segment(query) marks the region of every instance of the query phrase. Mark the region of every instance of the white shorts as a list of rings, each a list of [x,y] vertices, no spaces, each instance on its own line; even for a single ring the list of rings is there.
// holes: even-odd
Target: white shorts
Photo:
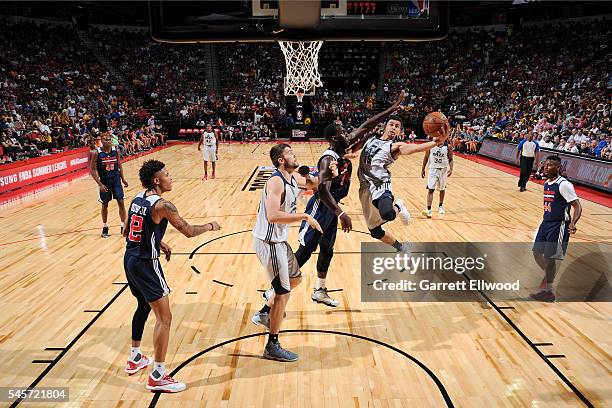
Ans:
[[[389,181],[384,182],[380,185],[378,187],[372,183],[369,183],[369,188],[372,199],[372,201],[379,199],[384,193],[388,191],[392,193],[392,187],[390,179]]]
[[[254,248],[259,261],[263,265],[269,280],[274,288],[276,294],[285,294],[291,292],[290,278],[296,278],[302,275],[297,260],[291,247],[287,242],[280,242],[276,243],[264,241],[254,237]]]
[[[437,188],[438,191],[445,191],[446,185],[448,170],[447,168],[430,168],[428,178],[427,187],[429,190],[433,190]]]
[[[367,227],[371,230],[388,222],[380,216],[380,212],[378,208],[376,208],[372,202],[374,201],[373,194],[376,194],[376,199],[381,197],[387,190],[392,194],[391,186],[390,182],[384,184],[378,188],[377,188],[370,183],[364,182],[360,182],[359,197],[362,208],[363,214],[366,220]]]
[[[215,146],[204,146],[203,151],[203,160],[206,161],[215,162],[217,161],[216,148]]]

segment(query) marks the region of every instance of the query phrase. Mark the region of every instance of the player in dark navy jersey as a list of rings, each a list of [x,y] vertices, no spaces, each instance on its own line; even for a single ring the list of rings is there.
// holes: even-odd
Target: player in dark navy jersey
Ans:
[[[322,228],[322,233],[310,227],[308,223],[302,222],[299,233],[299,241],[300,245],[296,253],[297,262],[301,267],[309,260],[313,252],[319,247],[319,253],[317,263],[317,283],[311,297],[313,301],[333,307],[338,306],[338,302],[330,297],[327,292],[326,282],[327,272],[333,256],[333,250],[339,218],[343,231],[348,232],[352,229],[352,220],[339,206],[340,200],[346,197],[349,191],[352,172],[352,164],[350,160],[343,157],[349,144],[342,126],[333,123],[324,128],[324,137],[330,143],[328,148],[322,155],[317,163],[319,183],[317,190],[307,203],[305,213],[310,215],[318,221]],[[337,169],[337,175],[333,176],[332,165]]]
[[[103,227],[101,237],[108,238],[109,234],[107,221],[108,217],[108,204],[114,198],[117,200],[122,227],[121,228],[122,234],[126,217],[126,212],[124,204],[124,193],[121,181],[126,188],[128,184],[124,177],[121,162],[121,156],[119,150],[112,146],[110,135],[107,133],[102,136],[102,146],[95,148],[92,155],[91,162],[90,173],[98,185],[100,192],[100,200],[102,204],[101,215],[103,223]]]
[[[544,211],[543,220],[538,230],[533,248],[534,255],[537,263],[543,270],[545,275],[540,286],[541,292],[529,295],[535,300],[552,302],[556,299],[552,288],[557,266],[556,260],[563,261],[569,240],[569,235],[577,232],[576,223],[580,219],[582,210],[581,205],[571,183],[559,174],[562,160],[557,156],[549,156],[544,162],[544,174],[548,177],[544,185]],[[570,215],[570,205],[574,210],[573,219]]]
[[[138,194],[130,204],[127,223],[124,233],[127,243],[124,258],[124,267],[129,287],[139,303],[132,321],[132,340],[130,357],[124,371],[131,375],[150,365],[152,361],[141,353],[140,345],[145,323],[152,308],[157,318],[154,333],[154,352],[155,356],[153,372],[148,376],[147,388],[152,391],[177,392],[184,390],[186,385],[176,381],[167,375],[164,363],[168,344],[171,321],[171,315],[168,296],[170,289],[167,284],[159,260],[160,253],[164,253],[166,260],[170,261],[171,247],[162,241],[168,222],[187,237],[194,237],[208,231],[216,231],[220,229],[219,223],[213,221],[203,225],[190,225],[179,215],[175,206],[162,198],[163,193],[172,190],[172,179],[161,161],[151,160],[144,163],[139,172],[140,179],[146,190]]]

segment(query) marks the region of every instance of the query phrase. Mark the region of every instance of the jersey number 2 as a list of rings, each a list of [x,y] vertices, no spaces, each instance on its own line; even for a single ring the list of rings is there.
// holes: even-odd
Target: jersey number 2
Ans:
[[[143,217],[136,214],[132,214],[130,221],[128,239],[133,242],[141,242],[141,234],[143,227]]]

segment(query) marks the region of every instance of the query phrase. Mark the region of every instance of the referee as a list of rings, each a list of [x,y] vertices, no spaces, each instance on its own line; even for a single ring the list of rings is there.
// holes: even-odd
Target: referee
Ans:
[[[537,141],[533,141],[533,132],[529,132],[526,139],[522,139],[518,145],[517,156],[517,160],[520,160],[520,177],[518,182],[518,186],[521,192],[525,191],[527,182],[528,181],[533,168],[534,161],[537,162],[539,147]]]

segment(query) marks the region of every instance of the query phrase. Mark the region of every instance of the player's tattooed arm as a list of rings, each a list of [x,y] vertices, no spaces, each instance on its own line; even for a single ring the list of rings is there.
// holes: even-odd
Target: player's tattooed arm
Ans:
[[[215,221],[209,222],[203,225],[191,225],[179,215],[177,208],[169,201],[163,200],[159,206],[155,206],[153,215],[154,221],[160,220],[158,222],[165,218],[179,231],[184,235],[189,238],[197,236],[205,232],[212,231],[216,231],[221,229],[220,225]]]

